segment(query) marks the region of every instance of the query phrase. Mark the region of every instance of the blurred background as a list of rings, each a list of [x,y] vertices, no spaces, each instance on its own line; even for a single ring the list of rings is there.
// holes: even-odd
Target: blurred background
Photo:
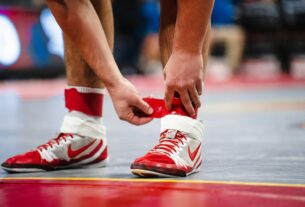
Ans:
[[[212,16],[212,25],[211,52],[208,67],[207,78],[219,81],[225,81],[237,76],[253,79],[270,80],[285,76],[296,79],[305,79],[305,0],[216,0]],[[63,43],[61,31],[43,0],[1,0],[0,7],[0,79],[49,78],[64,75],[63,54]],[[160,74],[162,68],[159,57],[158,37],[159,19],[160,8],[158,0],[113,0],[113,6],[115,21],[115,45],[114,54],[121,71],[125,74]]]

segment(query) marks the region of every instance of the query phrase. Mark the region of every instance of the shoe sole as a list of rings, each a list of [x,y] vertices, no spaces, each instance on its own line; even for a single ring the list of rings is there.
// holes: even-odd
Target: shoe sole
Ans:
[[[79,168],[84,169],[98,168],[105,167],[107,164],[109,160],[109,157],[104,160],[100,162],[92,164],[89,164],[75,165],[75,163],[72,165],[61,167],[56,167],[51,169],[33,168],[27,168],[11,167],[13,168],[1,166],[2,169],[10,173],[25,173],[40,172],[44,172],[57,170],[70,169],[75,169]]]
[[[47,171],[47,170],[36,168],[12,168],[4,167],[2,166],[1,168],[9,173],[24,173],[39,172],[43,172]]]
[[[131,172],[135,175],[139,177],[146,178],[151,178],[155,177],[160,178],[168,178],[181,177],[185,177],[198,172],[200,171],[200,164],[199,166],[191,171],[192,172],[181,174],[169,174],[162,172],[161,172],[157,170],[143,169],[135,168],[131,168]]]

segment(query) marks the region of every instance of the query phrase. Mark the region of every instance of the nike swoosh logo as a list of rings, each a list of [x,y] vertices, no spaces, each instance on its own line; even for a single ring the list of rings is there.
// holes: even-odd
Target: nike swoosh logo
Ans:
[[[192,153],[189,146],[188,149],[188,153],[191,160],[191,161],[195,161],[194,160],[197,155],[201,145],[201,142],[197,147]]]
[[[68,155],[70,158],[74,158],[86,150],[95,143],[96,140],[93,140],[92,142],[76,150],[72,150],[71,144],[69,145],[68,150]]]

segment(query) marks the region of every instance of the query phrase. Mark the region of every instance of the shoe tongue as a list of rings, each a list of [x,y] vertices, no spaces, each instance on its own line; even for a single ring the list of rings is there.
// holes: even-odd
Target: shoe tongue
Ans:
[[[165,135],[166,138],[170,139],[174,139],[175,138],[178,131],[173,129],[171,129],[167,131]]]

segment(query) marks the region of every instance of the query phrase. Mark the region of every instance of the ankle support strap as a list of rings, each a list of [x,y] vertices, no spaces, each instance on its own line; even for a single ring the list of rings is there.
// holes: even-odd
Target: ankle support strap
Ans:
[[[165,101],[163,99],[147,98],[142,99],[149,104],[153,109],[154,110],[153,114],[152,114],[147,117],[157,118],[161,118],[167,115],[171,115],[169,114],[176,115],[180,115],[190,117],[183,105],[180,99],[176,98],[175,97],[172,101],[172,108],[170,111],[166,109],[165,105]],[[197,113],[196,111],[196,115],[197,117]],[[143,114],[139,114],[137,115],[141,115]],[[143,115],[146,116],[148,115]]]
[[[201,139],[203,135],[203,127],[204,127],[202,122],[198,120],[190,118],[190,117],[175,115],[168,115],[162,118],[161,119],[161,131],[159,132],[163,132],[164,130],[171,129],[178,130],[182,132],[186,133],[195,139],[200,140],[202,140]]]

